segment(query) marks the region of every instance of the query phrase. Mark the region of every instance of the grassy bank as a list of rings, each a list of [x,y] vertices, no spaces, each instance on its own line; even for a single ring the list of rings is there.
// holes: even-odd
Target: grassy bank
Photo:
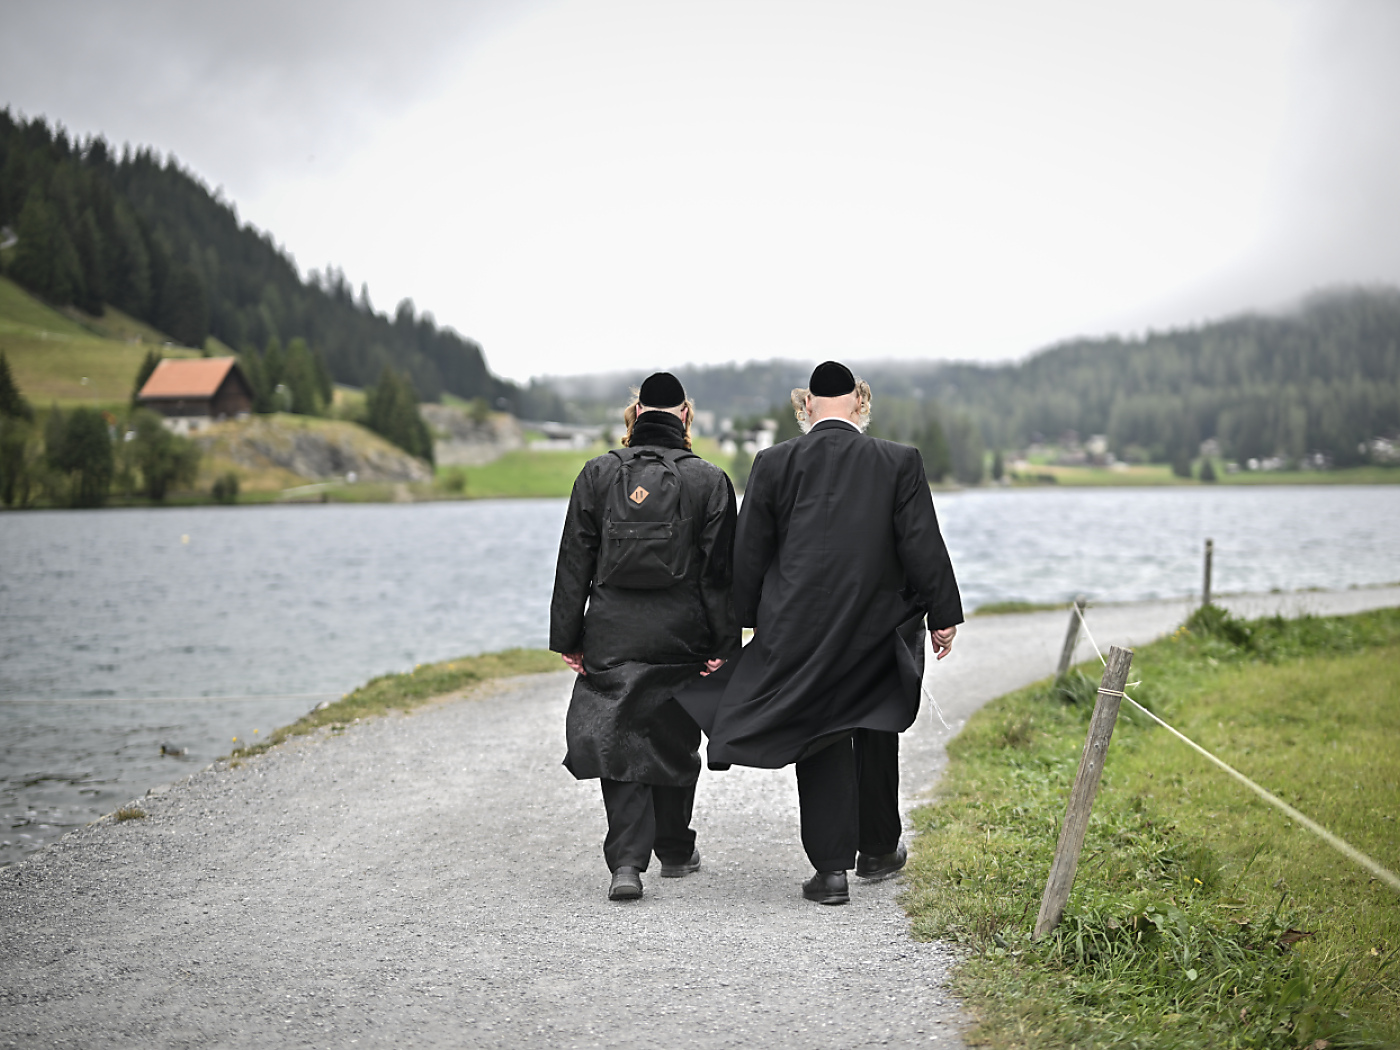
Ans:
[[[1167,464],[1145,464],[1117,467],[1047,465],[1033,465],[1029,470],[1008,474],[1011,483],[1019,488],[1052,485],[1068,487],[1158,487],[1211,485],[1238,486],[1349,484],[1400,484],[1400,467],[1364,466],[1329,470],[1245,471],[1229,474],[1217,466],[1217,481],[1204,483],[1197,478],[1183,478],[1176,476]]]
[[[1252,1047],[1394,1046],[1400,1043],[1400,897],[1126,707],[1114,734],[1070,905],[1057,933],[1037,945],[1029,939],[1094,699],[1096,666],[1057,689],[1045,683],[1002,698],[981,711],[953,742],[938,801],[916,811],[917,836],[905,900],[918,934],[956,939],[971,950],[956,979],[981,1020],[976,1038],[995,1047]],[[1400,860],[1400,609],[1349,617],[1239,622],[1212,608],[1170,638],[1137,651],[1129,692],[1192,738],[1394,871]]]
[[[564,666],[556,653],[538,649],[512,649],[499,652],[422,665],[407,673],[383,675],[372,680],[336,701],[311,711],[296,722],[273,731],[261,742],[233,750],[229,758],[236,760],[260,754],[292,737],[307,734],[325,726],[343,728],[352,721],[415,708],[434,698],[451,694],[491,679],[526,674],[561,670]]]

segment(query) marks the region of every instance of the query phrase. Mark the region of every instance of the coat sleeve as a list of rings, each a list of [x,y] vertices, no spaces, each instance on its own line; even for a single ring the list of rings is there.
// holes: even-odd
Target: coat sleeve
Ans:
[[[916,593],[918,602],[927,612],[929,628],[936,630],[960,624],[964,620],[959,592],[952,565],[936,516],[921,457],[916,449],[909,448],[907,455],[901,457],[896,494],[894,521],[897,552],[909,583]]]
[[[701,596],[713,642],[713,657],[727,659],[741,648],[741,633],[735,613],[733,599],[733,558],[737,503],[732,485],[726,475],[721,472],[718,482],[712,489],[706,508],[706,518],[700,541],[704,564],[700,579]]]
[[[760,452],[754,460],[736,530],[734,569],[734,606],[741,626],[755,628],[764,578],[775,554],[777,545],[776,521],[764,453]]]
[[[551,608],[549,648],[563,654],[579,652],[583,650],[584,615],[596,565],[600,536],[596,495],[597,468],[589,462],[575,479],[559,549]]]

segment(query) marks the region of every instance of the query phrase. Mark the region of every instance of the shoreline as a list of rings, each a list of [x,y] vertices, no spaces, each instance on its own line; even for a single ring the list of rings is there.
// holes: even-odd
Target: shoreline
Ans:
[[[311,482],[288,490],[243,492],[233,503],[224,503],[205,493],[173,493],[162,501],[123,496],[96,508],[79,508],[49,504],[33,504],[23,507],[0,507],[0,514],[36,511],[152,509],[185,509],[204,506],[227,507],[309,506],[376,504],[419,504],[541,499],[568,499],[569,487],[542,487],[538,491],[471,493],[442,492],[437,482],[409,483],[363,483]],[[935,496],[983,492],[1119,491],[1300,489],[1315,488],[1385,488],[1400,485],[1400,468],[1354,468],[1366,476],[1354,476],[1350,471],[1301,473],[1287,476],[1245,477],[1206,483],[1195,479],[1147,480],[1071,480],[1048,483],[1033,481],[991,482],[969,486],[935,483],[930,486]],[[320,487],[320,495],[304,495],[304,489]],[[286,492],[303,492],[298,496],[286,497]]]

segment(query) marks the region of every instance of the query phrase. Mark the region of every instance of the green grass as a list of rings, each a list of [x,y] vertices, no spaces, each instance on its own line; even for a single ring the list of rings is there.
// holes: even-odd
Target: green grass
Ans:
[[[553,450],[522,449],[509,452],[491,463],[479,466],[461,467],[439,467],[437,472],[440,487],[444,487],[448,478],[455,473],[465,478],[465,485],[460,494],[468,498],[533,497],[568,497],[578,473],[589,460],[607,452],[610,446],[600,442],[587,449]],[[715,442],[699,439],[694,445],[697,454],[724,467],[728,465],[717,453]]]
[[[136,375],[147,352],[154,347],[149,334],[160,340],[161,334],[109,308],[102,318],[82,318],[75,310],[68,314],[53,310],[9,280],[0,277],[0,352],[4,352],[19,390],[38,408],[56,402],[64,408],[79,404],[107,407],[124,404],[129,400]],[[166,347],[161,350],[167,356],[199,356],[194,350]],[[146,333],[144,342],[132,341]]]
[[[972,614],[977,616],[992,615],[1000,615],[1062,609],[1069,608],[1071,603],[1037,603],[1015,600],[1004,601],[987,603],[976,608]]]
[[[562,670],[564,666],[557,654],[544,650],[518,648],[419,666],[411,672],[379,676],[334,702],[309,712],[296,722],[276,730],[258,743],[235,749],[228,758],[238,760],[260,754],[292,737],[310,733],[325,726],[343,729],[347,723],[396,711],[403,712],[494,678]]]
[[[1029,940],[1092,706],[1097,667],[1055,686],[1047,682],[1004,697],[980,711],[949,747],[950,761],[937,801],[915,812],[917,836],[904,899],[918,936],[953,938],[970,950],[955,979],[981,1021],[975,1038],[995,1047],[1232,1047],[1389,1046],[1400,1044],[1400,896],[1261,801],[1125,704],[1111,745],[1074,889],[1061,927],[1039,944]],[[1128,692],[1194,739],[1393,871],[1400,861],[1400,609],[1348,617],[1238,622],[1212,607],[1170,638],[1137,651]]]
[[[1054,477],[1053,484],[1076,487],[1149,487],[1219,485],[1377,484],[1400,484],[1400,467],[1368,466],[1322,471],[1243,471],[1227,475],[1220,466],[1216,483],[1203,483],[1194,478],[1186,479],[1175,476],[1168,464],[1138,464],[1115,469],[1109,467],[1044,465],[1033,464],[1027,471],[1007,474],[1014,486],[1032,487],[1049,483],[1042,479]]]

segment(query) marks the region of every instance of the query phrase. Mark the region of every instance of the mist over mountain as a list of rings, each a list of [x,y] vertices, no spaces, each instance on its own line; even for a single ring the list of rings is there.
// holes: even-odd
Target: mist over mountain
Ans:
[[[1119,457],[1169,462],[1214,437],[1229,458],[1300,457],[1318,451],[1340,466],[1365,462],[1364,442],[1400,431],[1400,289],[1380,287],[1335,289],[1314,294],[1287,314],[1246,314],[1203,325],[1148,334],[1140,338],[1073,339],[1036,353],[1019,363],[991,365],[952,362],[870,361],[853,352],[846,361],[872,384],[875,396],[872,431],[907,441],[937,418],[946,430],[954,419],[971,418],[987,448],[1019,448],[1073,431],[1081,437],[1103,433]],[[701,408],[734,418],[785,412],[790,390],[805,385],[814,361],[773,361],[673,369]],[[642,372],[547,379],[577,418],[610,418]]]
[[[209,336],[245,355],[301,337],[321,357],[335,381],[360,388],[374,382],[387,365],[408,376],[421,399],[436,401],[445,393],[477,398],[524,416],[558,415],[559,408],[548,391],[520,387],[491,373],[480,345],[450,329],[438,327],[431,313],[419,311],[411,300],[400,302],[392,315],[374,310],[364,286],[357,295],[342,272],[332,267],[303,281],[292,257],[268,234],[240,222],[235,207],[171,157],[163,158],[150,148],[115,150],[100,136],[77,142],[42,119],[17,119],[6,109],[0,110],[0,226],[10,227],[18,239],[6,256],[5,274],[55,306],[73,306],[95,316],[108,304],[161,330],[183,346],[204,347]]]

